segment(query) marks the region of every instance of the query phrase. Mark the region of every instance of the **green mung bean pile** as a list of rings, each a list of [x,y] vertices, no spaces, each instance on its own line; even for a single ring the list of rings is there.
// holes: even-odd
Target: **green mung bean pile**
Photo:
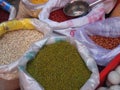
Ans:
[[[89,78],[91,74],[91,73],[86,66],[84,62],[80,56],[75,46],[71,45],[70,43],[65,41],[60,41],[62,42],[53,43],[55,44],[46,45],[42,48],[34,59],[34,60],[29,61],[26,68],[29,74],[39,83],[43,86],[45,90],[80,90],[80,89]]]

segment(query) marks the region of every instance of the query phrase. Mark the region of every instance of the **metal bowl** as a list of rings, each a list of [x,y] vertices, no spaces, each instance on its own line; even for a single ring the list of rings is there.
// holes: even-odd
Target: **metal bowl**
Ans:
[[[71,2],[64,6],[66,7],[63,8],[63,12],[68,16],[74,17],[83,16],[87,14],[88,14],[88,12],[92,9],[90,8],[88,3],[83,1],[74,1],[72,2]]]

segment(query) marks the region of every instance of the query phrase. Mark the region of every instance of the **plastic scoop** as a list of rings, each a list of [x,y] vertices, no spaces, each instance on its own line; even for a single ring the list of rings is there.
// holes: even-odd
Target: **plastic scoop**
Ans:
[[[74,17],[83,16],[89,13],[94,5],[95,5],[105,0],[98,0],[90,4],[86,3],[88,2],[82,1],[73,1],[69,3],[66,5],[65,6],[63,9],[63,12],[68,16]]]

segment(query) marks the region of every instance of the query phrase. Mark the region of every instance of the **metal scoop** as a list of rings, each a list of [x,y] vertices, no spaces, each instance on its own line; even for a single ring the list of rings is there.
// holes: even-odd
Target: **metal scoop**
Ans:
[[[83,16],[89,13],[94,5],[95,5],[105,0],[98,0],[90,4],[86,3],[88,2],[82,1],[73,1],[69,3],[66,5],[65,6],[63,9],[63,12],[68,16],[74,17]]]

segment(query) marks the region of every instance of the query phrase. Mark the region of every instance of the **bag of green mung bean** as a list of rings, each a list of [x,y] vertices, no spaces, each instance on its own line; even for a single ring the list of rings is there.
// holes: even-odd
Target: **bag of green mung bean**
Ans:
[[[76,40],[73,39],[73,38],[62,36],[53,36],[51,37],[47,37],[33,44],[28,51],[24,56],[22,61],[20,63],[18,69],[19,67],[19,74],[21,89],[26,90],[69,90],[95,90],[99,83],[99,74],[97,66],[95,62],[91,56],[90,55],[86,47],[82,44]],[[70,56],[74,55],[76,54],[79,56],[73,57]],[[78,53],[74,52],[74,51],[73,46],[77,52]],[[79,75],[81,75],[83,74],[85,76],[79,77]],[[51,49],[46,49],[46,47],[53,48]],[[82,68],[82,72],[78,70]],[[81,63],[79,67],[79,62],[83,63],[82,64]],[[69,45],[72,46],[70,49]],[[88,72],[90,74],[87,76]],[[40,58],[39,55],[39,54],[41,54]],[[85,80],[83,80],[85,78],[87,79]],[[73,69],[76,68],[77,66],[77,69]],[[82,81],[81,83],[82,79],[84,83]],[[61,42],[62,44],[59,43]],[[55,46],[58,45],[60,46]],[[65,54],[60,54],[63,53]],[[44,51],[45,49],[45,53]]]
[[[22,20],[13,20],[6,22],[4,22],[0,24],[0,29],[1,33],[0,35],[3,37],[0,37],[0,90],[17,90],[15,89],[19,88],[19,82],[18,71],[17,67],[19,63],[20,62],[21,62],[22,57],[20,58],[16,57],[18,58],[10,56],[12,57],[10,59],[10,57],[9,53],[13,53],[11,54],[15,56],[17,55],[20,56],[24,54],[26,52],[20,52],[24,49],[22,48],[26,48],[26,47],[20,48],[20,50],[21,51],[17,50],[18,48],[14,46],[14,45],[15,45],[19,47],[19,45],[21,46],[25,46],[26,43],[28,44],[27,47],[29,47],[30,45],[30,43],[27,43],[30,41],[31,41],[31,40],[25,40],[25,39],[31,35],[32,36],[32,41],[34,39],[34,41],[38,41],[36,39],[36,37],[38,37],[38,35],[40,35],[38,39],[38,40],[49,35],[49,34],[52,30],[48,25],[36,19],[24,19]],[[19,36],[16,36],[16,34],[17,32],[17,35],[22,35],[18,32],[21,31],[25,33],[26,31],[29,32],[27,31],[32,31],[32,33],[33,34],[29,33],[24,34],[27,36],[21,38],[23,38],[23,40],[20,39],[20,40],[17,40],[21,37]],[[14,53],[12,50],[9,52],[4,51],[4,50],[9,49],[11,48],[8,46],[14,47],[12,48],[18,51]],[[21,42],[26,41],[29,41],[27,42],[25,43],[21,43],[19,42],[15,43],[12,42],[18,41],[20,41],[21,40],[22,41]],[[9,42],[11,41],[11,42],[13,45],[9,45],[8,41],[8,39],[11,39],[11,40],[9,40]],[[34,35],[34,33],[33,31],[37,31],[35,33],[40,33],[40,34]],[[12,33],[14,33],[14,37],[15,35],[16,37],[13,38]],[[8,36],[8,35],[12,37],[5,37],[6,35]],[[30,24],[34,26],[32,26],[30,28]],[[1,31],[5,31],[5,33],[4,33]],[[8,56],[7,58],[4,56]],[[20,44],[24,44],[25,45],[22,45]],[[13,31],[11,32],[8,31]],[[14,38],[14,41],[12,41],[13,40]],[[4,45],[3,43],[4,41]],[[32,29],[34,30],[31,30]],[[39,31],[41,32],[38,32]],[[17,54],[18,53],[20,54]]]

